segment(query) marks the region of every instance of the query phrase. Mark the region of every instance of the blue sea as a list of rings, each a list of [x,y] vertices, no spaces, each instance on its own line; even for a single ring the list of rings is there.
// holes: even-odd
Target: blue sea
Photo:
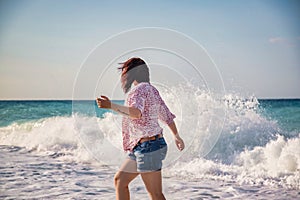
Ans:
[[[186,150],[180,153],[176,150],[171,134],[163,124],[165,137],[169,146],[169,152],[163,170],[163,189],[167,199],[300,199],[300,99],[258,99],[254,97],[244,97],[237,94],[213,95],[204,91],[198,91],[187,95],[179,100],[171,95],[163,96],[167,104],[177,117],[176,121],[179,131],[186,143]],[[0,199],[115,199],[114,192],[113,177],[126,154],[122,150],[121,125],[121,116],[111,111],[98,109],[94,101],[53,100],[33,101],[0,101]],[[139,177],[130,184],[131,199],[148,199],[147,193]],[[188,90],[178,90],[177,94],[183,93]],[[123,100],[115,102],[123,104]]]

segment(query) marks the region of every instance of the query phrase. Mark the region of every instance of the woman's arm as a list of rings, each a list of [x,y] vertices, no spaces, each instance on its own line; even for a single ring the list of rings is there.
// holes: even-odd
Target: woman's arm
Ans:
[[[140,119],[142,115],[140,110],[136,108],[132,107],[129,107],[113,103],[105,96],[101,96],[101,98],[98,98],[96,99],[98,107],[101,108],[110,109],[135,119]]]
[[[173,121],[172,123],[168,124],[168,126],[172,132],[174,136],[175,142],[176,145],[179,150],[182,151],[185,147],[184,142],[181,137],[180,137],[178,132],[177,129],[175,122]]]

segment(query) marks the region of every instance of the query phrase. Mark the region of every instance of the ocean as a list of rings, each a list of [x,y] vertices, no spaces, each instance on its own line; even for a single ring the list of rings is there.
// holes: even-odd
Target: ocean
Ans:
[[[182,152],[177,151],[170,132],[163,123],[164,134],[169,147],[167,158],[164,162],[163,175],[163,190],[167,199],[300,199],[300,99],[258,99],[253,96],[247,97],[232,93],[222,94],[213,94],[202,89],[176,87],[169,93],[165,91],[160,91],[171,111],[177,115],[176,122],[181,135],[186,144],[186,149]],[[114,175],[122,161],[126,156],[122,150],[121,125],[121,116],[113,112],[97,108],[95,101],[47,100],[19,101],[0,101],[0,199],[115,199],[113,179]],[[149,199],[140,177],[130,184],[131,199]],[[121,105],[124,101],[115,101]]]

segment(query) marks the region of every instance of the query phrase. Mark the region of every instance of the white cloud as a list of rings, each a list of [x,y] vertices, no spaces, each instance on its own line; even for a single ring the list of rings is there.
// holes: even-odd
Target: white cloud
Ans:
[[[278,44],[286,46],[294,46],[298,44],[299,44],[300,40],[300,36],[291,38],[279,37],[272,37],[268,39],[269,43],[274,44]]]
[[[274,44],[277,43],[281,43],[279,44],[286,43],[288,40],[286,38],[280,37],[271,37],[273,38],[269,38],[269,42]]]

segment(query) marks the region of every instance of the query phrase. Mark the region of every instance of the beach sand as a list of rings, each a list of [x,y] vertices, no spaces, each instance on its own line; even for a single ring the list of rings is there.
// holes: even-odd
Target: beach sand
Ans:
[[[111,200],[115,199],[115,192],[113,184],[113,178],[116,170],[105,166],[97,166],[88,164],[69,162],[63,162],[56,158],[61,155],[51,154],[47,157],[33,154],[23,148],[10,146],[1,146],[0,151],[1,162],[0,167],[1,170],[0,175],[0,199],[100,199]],[[167,199],[246,199],[297,199],[300,195],[300,191],[295,190],[291,190],[275,187],[270,187],[258,185],[241,185],[232,181],[221,181],[208,179],[194,180],[186,180],[175,177],[168,177],[164,175],[163,182],[163,187],[164,193]],[[139,176],[130,185],[131,199],[149,199],[143,183]]]

